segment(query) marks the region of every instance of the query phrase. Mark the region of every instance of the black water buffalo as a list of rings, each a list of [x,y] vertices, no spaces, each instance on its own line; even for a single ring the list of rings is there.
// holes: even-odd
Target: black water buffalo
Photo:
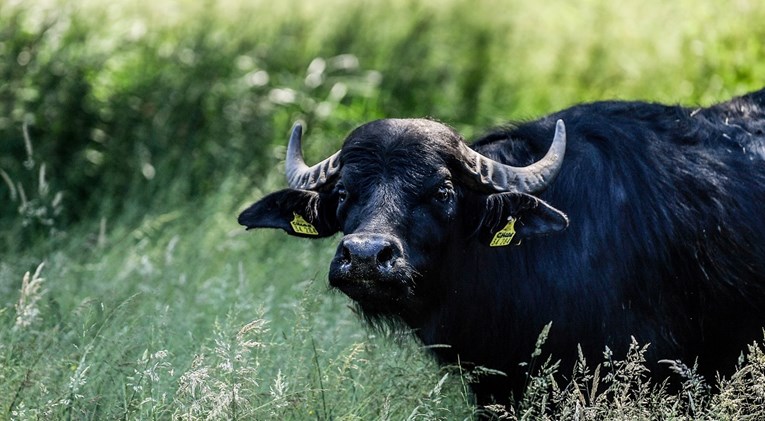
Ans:
[[[310,169],[302,159],[300,125],[294,127],[289,143],[286,167],[290,188],[266,196],[239,215],[239,222],[249,228],[280,228],[295,236],[314,238],[344,232],[329,271],[329,283],[353,299],[370,322],[409,326],[424,344],[449,345],[432,351],[442,363],[469,363],[505,372],[472,385],[479,402],[504,401],[522,391],[529,359],[541,328],[552,321],[552,329],[544,350],[571,366],[580,343],[585,356],[599,362],[605,346],[624,356],[632,335],[639,343],[650,343],[647,363],[654,376],[667,375],[659,359],[698,361],[701,373],[713,381],[715,372],[730,373],[746,344],[761,338],[765,319],[765,89],[705,109],[640,102],[600,102],[575,106],[538,120],[495,130],[469,146],[456,131],[429,119],[386,119],[365,124],[351,132],[338,152]]]

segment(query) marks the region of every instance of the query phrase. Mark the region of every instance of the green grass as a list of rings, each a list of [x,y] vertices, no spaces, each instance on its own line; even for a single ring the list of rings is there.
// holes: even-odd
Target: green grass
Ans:
[[[245,233],[232,223],[239,201],[225,185],[220,194],[201,205],[151,217],[133,230],[107,226],[99,242],[99,225],[77,227],[83,231],[67,235],[76,243],[41,257],[32,253],[0,265],[4,302],[0,335],[1,387],[0,407],[5,415],[24,410],[28,417],[79,418],[231,418],[330,419],[365,419],[370,414],[389,413],[393,420],[415,411],[469,414],[471,409],[461,394],[458,376],[449,376],[447,385],[455,387],[447,404],[427,396],[444,375],[409,338],[397,344],[364,329],[358,317],[348,309],[345,297],[327,291],[323,264],[331,258],[331,241],[289,243],[277,232]],[[39,289],[19,294],[24,271],[44,259]],[[24,311],[25,322],[18,322],[16,301],[40,312]]]
[[[350,308],[348,298],[327,289],[326,273],[337,239],[304,241],[273,231],[244,232],[235,216],[248,204],[285,184],[281,168],[288,129],[297,118],[307,122],[306,154],[311,162],[334,151],[350,128],[382,116],[433,116],[458,128],[469,137],[506,120],[532,118],[578,102],[612,98],[707,104],[760,88],[765,76],[765,6],[756,1],[716,1],[540,2],[397,1],[360,3],[348,0],[300,1],[141,2],[59,1],[0,3],[0,270],[0,419],[469,419],[477,413],[466,390],[474,374],[438,367],[408,334],[372,332]],[[631,354],[581,363],[577,372],[553,379],[554,361],[536,366],[527,397],[518,408],[493,408],[512,418],[763,418],[765,362],[761,348],[752,346],[741,371],[713,394],[687,369],[684,390],[674,395],[646,383],[638,344]]]

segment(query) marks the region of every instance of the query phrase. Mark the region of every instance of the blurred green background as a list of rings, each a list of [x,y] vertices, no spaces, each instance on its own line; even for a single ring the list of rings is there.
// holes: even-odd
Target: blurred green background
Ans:
[[[217,1],[45,2],[5,2],[1,7],[0,166],[15,183],[32,176],[29,165],[44,162],[51,192],[65,191],[56,219],[64,224],[90,218],[118,216],[197,199],[213,192],[229,176],[256,180],[275,168],[291,122],[300,117],[309,123],[309,155],[318,157],[336,147],[347,131],[364,121],[385,116],[433,116],[464,130],[467,136],[492,124],[530,118],[579,102],[613,98],[707,104],[758,88],[765,78],[763,8],[757,1],[632,1],[617,3],[588,0],[579,2],[549,1],[541,5],[526,1],[412,1],[366,2],[334,0],[273,2],[227,0]],[[26,156],[22,127],[26,123],[35,152],[31,160]],[[15,206],[2,206],[2,221],[16,217]],[[4,204],[14,199],[6,187],[0,193]],[[40,198],[32,191],[26,191],[28,199]]]
[[[0,4],[0,255],[0,319],[9,326],[0,333],[0,415],[91,418],[206,417],[368,418],[467,417],[473,411],[462,379],[445,378],[413,342],[394,347],[362,327],[343,297],[326,292],[325,276],[335,240],[305,242],[274,232],[243,233],[236,223],[236,213],[265,193],[284,186],[282,165],[289,128],[297,118],[307,122],[306,158],[313,162],[333,152],[352,128],[375,118],[430,116],[452,125],[469,138],[498,123],[534,118],[576,103],[613,98],[707,105],[762,87],[765,76],[765,3],[756,0],[498,1],[206,0],[112,1],[6,0]],[[233,372],[197,362],[200,354],[226,360],[217,350],[223,337],[250,353],[238,360],[253,383],[236,383]],[[224,392],[236,389],[224,410],[195,388],[183,376],[203,367],[218,371]],[[270,329],[247,331],[261,334],[262,346],[243,346],[240,328],[255,319],[270,322]],[[23,274],[43,263],[45,283],[21,292]],[[157,362],[158,351],[169,368],[162,379],[143,369]],[[289,400],[273,390],[281,380],[291,385]]]

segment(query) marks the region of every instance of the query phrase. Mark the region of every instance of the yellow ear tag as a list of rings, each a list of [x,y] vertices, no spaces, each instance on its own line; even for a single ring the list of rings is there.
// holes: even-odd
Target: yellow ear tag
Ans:
[[[294,218],[290,223],[291,226],[294,232],[300,234],[317,236],[319,234],[315,227],[308,222],[301,216],[293,212]]]
[[[515,218],[510,218],[506,226],[496,233],[493,238],[490,244],[489,243],[490,247],[501,247],[509,245],[516,233],[514,227],[516,220]]]

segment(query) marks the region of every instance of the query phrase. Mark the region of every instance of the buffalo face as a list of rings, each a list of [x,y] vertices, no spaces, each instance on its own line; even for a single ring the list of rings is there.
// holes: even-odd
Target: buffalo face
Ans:
[[[287,172],[290,188],[268,195],[242,213],[238,221],[249,228],[269,227],[280,228],[293,235],[314,238],[331,235],[339,231],[345,234],[330,265],[329,282],[358,303],[367,316],[399,316],[410,322],[437,304],[439,279],[450,247],[507,246],[521,238],[557,231],[566,227],[567,219],[562,213],[530,194],[544,189],[558,172],[565,148],[565,133],[562,121],[558,122],[551,149],[543,159],[527,167],[511,167],[478,154],[469,148],[455,131],[435,121],[419,120],[380,120],[361,126],[350,134],[339,152],[310,168],[305,164],[300,150],[301,128],[296,125],[288,147]]]

